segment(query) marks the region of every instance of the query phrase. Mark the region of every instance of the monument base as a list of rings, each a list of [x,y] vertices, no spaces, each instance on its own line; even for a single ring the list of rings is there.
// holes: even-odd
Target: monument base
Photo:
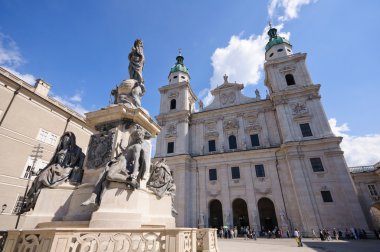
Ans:
[[[111,182],[103,192],[100,206],[97,211],[92,214],[91,220],[89,226],[91,228],[126,228],[130,229],[146,227],[147,228],[175,228],[175,219],[172,215],[172,201],[170,196],[166,195],[160,199],[151,192],[145,189],[127,190],[127,186],[124,184]]]
[[[27,213],[23,224],[23,228],[28,229],[35,228],[39,223],[55,221],[59,221],[63,219],[67,212],[71,196],[75,187],[67,183],[53,189],[49,188],[45,188],[41,190],[40,194],[33,211]]]
[[[103,251],[131,251],[138,252],[142,251],[161,252],[216,252],[220,251],[217,244],[216,229],[198,229],[186,228],[164,229],[130,229],[126,230],[120,229],[83,229],[79,228],[75,229],[56,228],[58,229],[24,230],[20,231],[16,230],[9,231],[7,240],[3,251],[8,252],[12,252],[16,251],[21,252],[35,251],[42,252],[53,252],[60,251],[64,252],[75,251],[86,251],[90,252]]]

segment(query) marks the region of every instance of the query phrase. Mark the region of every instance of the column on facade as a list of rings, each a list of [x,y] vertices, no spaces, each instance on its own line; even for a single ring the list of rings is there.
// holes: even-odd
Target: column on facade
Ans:
[[[321,219],[318,212],[318,207],[315,199],[315,195],[313,191],[307,174],[306,175],[305,166],[303,162],[303,155],[297,154],[290,154],[292,155],[287,155],[287,159],[289,171],[292,179],[292,183],[294,188],[296,203],[298,207],[299,214],[301,218],[298,223],[298,220],[293,220],[294,224],[294,228],[302,229],[302,230],[310,233],[311,229],[317,230],[322,227]]]
[[[199,186],[198,190],[199,196],[198,194],[199,200],[199,208],[197,211],[197,216],[198,224],[202,222],[201,218],[203,217],[203,225],[205,226],[198,226],[199,228],[208,227],[209,225],[209,212],[208,207],[207,186],[208,181],[207,176],[207,171],[208,167],[206,166],[201,166],[203,167],[198,167],[199,173],[199,179],[198,186]]]
[[[248,213],[250,226],[254,228],[256,232],[258,231],[260,226],[258,212],[256,194],[253,185],[252,163],[244,163],[242,164],[241,164],[243,176],[244,178],[245,184]]]
[[[219,167],[221,177],[221,181],[224,181],[224,183],[221,183],[221,198],[223,214],[223,225],[232,225],[231,220],[232,213],[231,204],[230,194],[229,181],[230,183],[228,170],[229,168],[229,164],[224,164],[226,165],[220,165],[220,169]]]

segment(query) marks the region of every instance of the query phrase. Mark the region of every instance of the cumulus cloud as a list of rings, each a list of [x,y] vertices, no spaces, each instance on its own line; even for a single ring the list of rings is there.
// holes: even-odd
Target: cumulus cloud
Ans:
[[[28,83],[32,85],[35,83],[36,78],[31,74],[23,74],[18,71],[17,70],[18,67],[25,62],[19,49],[15,41],[10,37],[4,34],[0,33],[0,66],[18,77]]]
[[[271,0],[268,5],[268,15],[270,19],[277,17],[278,21],[286,21],[297,18],[299,15],[300,10],[303,5],[308,5],[308,4],[317,2],[317,0]]]
[[[334,118],[329,119],[329,123],[333,132],[337,136],[342,136],[343,140],[341,144],[341,147],[344,153],[348,166],[353,166],[372,165],[379,161],[380,161],[380,134],[369,134],[362,136],[353,136],[349,134],[350,130],[347,123],[340,125],[337,124],[337,120]]]
[[[52,95],[52,98],[56,100],[66,106],[82,115],[83,115],[89,111],[88,109],[84,108],[82,104],[80,103],[82,100],[81,96],[83,95],[81,93],[77,93],[70,97],[68,97],[64,96],[64,97],[57,95]]]

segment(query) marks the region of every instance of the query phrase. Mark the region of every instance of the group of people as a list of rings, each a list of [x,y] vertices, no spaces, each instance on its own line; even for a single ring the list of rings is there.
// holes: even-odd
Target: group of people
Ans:
[[[326,228],[319,230],[319,238],[323,241],[340,240],[338,239],[349,240],[367,239],[367,234],[365,230],[363,229],[350,228],[350,229],[346,228],[344,231],[334,228],[331,230],[330,230]],[[317,238],[317,235],[313,228],[312,232],[313,238]]]
[[[239,230],[238,229],[236,226],[234,227],[222,227],[218,228],[218,237],[228,239],[237,238],[239,234],[239,236],[243,236],[245,240],[246,239],[255,239],[255,241],[257,237],[256,232],[252,227],[252,229],[248,226],[241,226]]]

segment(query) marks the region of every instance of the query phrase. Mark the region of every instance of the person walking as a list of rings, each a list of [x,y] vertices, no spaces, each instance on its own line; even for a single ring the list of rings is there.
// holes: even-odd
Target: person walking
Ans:
[[[294,236],[296,240],[298,247],[302,247],[303,246],[301,238],[301,235],[297,228],[295,228],[294,232]]]

